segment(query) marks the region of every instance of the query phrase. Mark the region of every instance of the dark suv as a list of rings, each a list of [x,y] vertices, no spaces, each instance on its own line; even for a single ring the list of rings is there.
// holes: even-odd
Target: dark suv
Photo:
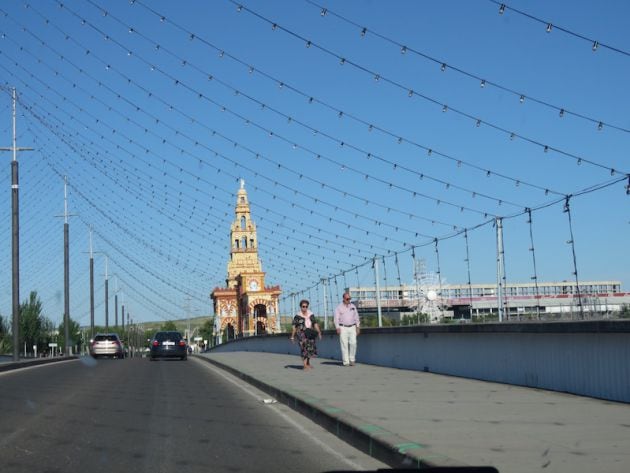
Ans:
[[[187,360],[188,349],[186,341],[180,332],[174,331],[161,331],[156,333],[151,342],[150,349],[150,358],[152,361],[158,358],[178,358],[182,360]]]

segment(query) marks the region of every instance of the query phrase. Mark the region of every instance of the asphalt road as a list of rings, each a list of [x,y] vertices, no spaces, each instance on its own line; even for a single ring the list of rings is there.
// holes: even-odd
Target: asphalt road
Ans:
[[[267,395],[205,362],[191,358],[187,361],[169,360],[154,362],[140,358],[121,360],[98,360],[84,359],[0,373],[0,468],[3,473],[16,472],[151,472],[298,472],[303,473],[342,470],[373,470],[387,467],[346,444],[280,403],[264,403]]]

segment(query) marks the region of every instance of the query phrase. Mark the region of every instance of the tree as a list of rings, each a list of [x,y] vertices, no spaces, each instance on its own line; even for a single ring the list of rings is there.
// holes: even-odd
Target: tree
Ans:
[[[69,319],[69,330],[70,346],[72,347],[77,346],[79,352],[81,351],[82,345],[82,338],[79,324],[70,318]],[[65,353],[65,321],[62,321],[58,327],[58,331],[59,337],[58,336],[60,350]]]
[[[9,330],[9,325],[8,318],[4,318],[1,314],[0,316],[0,354],[8,353],[12,351],[11,348],[12,343],[11,336]]]
[[[42,314],[42,305],[36,291],[32,291],[29,296],[29,299],[20,304],[19,311],[19,343],[20,347],[26,345],[27,350],[32,350],[32,346],[36,346],[39,351],[46,349],[51,337],[53,329],[53,325],[51,321]]]
[[[207,340],[211,346],[213,342],[214,322],[215,324],[214,318],[208,318],[203,324],[200,328],[199,333],[203,340]]]
[[[160,330],[163,331],[177,331],[177,327],[176,324],[172,321],[167,321],[161,326]]]

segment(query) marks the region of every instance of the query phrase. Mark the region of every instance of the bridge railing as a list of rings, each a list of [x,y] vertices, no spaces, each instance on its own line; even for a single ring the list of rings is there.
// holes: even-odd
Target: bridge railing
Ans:
[[[358,338],[357,362],[362,363],[428,372],[558,391],[630,403],[630,384],[627,379],[630,368],[630,321],[581,321],[569,322],[426,325],[409,327],[364,328]],[[300,355],[297,346],[290,343],[287,333],[239,339],[217,346],[214,351],[256,351]],[[338,338],[334,331],[326,331],[318,346],[319,356],[341,360]]]

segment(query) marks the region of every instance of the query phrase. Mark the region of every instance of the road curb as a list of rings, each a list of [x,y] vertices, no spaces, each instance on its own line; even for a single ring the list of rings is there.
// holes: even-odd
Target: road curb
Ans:
[[[466,465],[434,452],[427,446],[418,444],[375,425],[370,425],[358,418],[340,409],[320,403],[316,404],[314,399],[301,397],[299,393],[293,393],[271,385],[233,367],[204,356],[196,356],[201,359],[236,376],[272,396],[277,400],[310,419],[352,446],[373,457],[395,468],[414,469],[422,469],[434,467],[461,467]]]
[[[78,359],[78,356],[66,356],[62,357],[40,358],[37,359],[19,361],[17,362],[12,362],[0,363],[0,372],[4,372],[23,368],[59,362],[73,360]]]

